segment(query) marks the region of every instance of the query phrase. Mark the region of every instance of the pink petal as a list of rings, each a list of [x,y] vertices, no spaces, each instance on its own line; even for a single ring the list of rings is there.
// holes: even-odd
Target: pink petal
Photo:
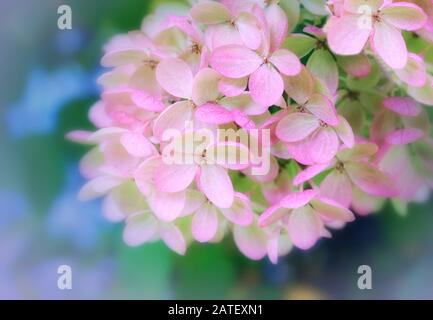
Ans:
[[[233,204],[231,208],[225,209],[220,209],[224,216],[231,222],[238,225],[243,226],[248,226],[253,222],[254,214],[251,207],[250,199],[246,196],[240,193],[236,193]]]
[[[350,125],[346,119],[340,116],[339,117],[339,123],[335,130],[337,134],[346,147],[351,148],[353,147],[355,143],[355,139],[353,131]]]
[[[168,129],[173,130],[177,130],[183,132],[185,128],[187,122],[192,121],[193,111],[193,107],[190,101],[180,101],[170,106],[162,112],[154,122],[153,132],[154,136],[161,140]]]
[[[221,79],[218,84],[218,89],[224,96],[229,97],[235,97],[241,95],[245,90],[247,86],[248,82],[248,78],[246,77],[244,78],[237,79],[223,78]]]
[[[310,206],[306,206],[297,209],[293,211],[289,218],[288,224],[287,226],[289,235],[294,245],[302,250],[306,250],[311,248],[317,241],[321,236],[322,223],[313,210]]]
[[[266,18],[268,22],[268,26],[270,31],[270,51],[273,52],[279,48],[280,48],[286,37],[288,32],[288,19],[286,14],[278,4],[272,4],[267,7],[266,13]]]
[[[283,118],[278,124],[276,128],[276,134],[278,138],[284,141],[289,142],[295,142],[300,141],[304,139],[314,132],[319,126],[319,122],[316,116],[305,113],[292,113]]]
[[[133,133],[129,133],[123,134],[120,140],[121,143],[128,153],[134,156],[143,158],[148,157],[152,155],[157,153],[156,149],[152,143],[140,133]]]
[[[345,207],[341,204],[337,202],[330,198],[323,196],[319,196],[311,202],[311,204],[316,212],[318,212],[321,216],[325,218],[327,222],[332,221],[337,221],[350,222],[354,220],[355,218],[352,212]]]
[[[362,142],[364,143],[359,143],[354,146],[351,148],[344,148],[338,152],[338,159],[344,162],[349,161],[354,161],[367,160],[375,155],[378,151],[378,147],[376,144],[368,142]]]
[[[164,192],[156,191],[148,197],[149,206],[152,210],[157,218],[163,221],[168,222],[173,221],[179,217],[181,213],[185,203],[185,192],[168,193]]]
[[[220,47],[214,50],[210,59],[210,63],[213,68],[224,76],[230,78],[242,78],[251,74],[260,67],[263,61],[255,52],[243,46],[237,45],[228,45],[226,46]]]
[[[342,205],[343,207],[347,208],[350,206],[352,199],[352,185],[350,180],[348,176],[343,172],[336,170],[332,170],[326,177],[322,182],[320,186],[320,194],[329,198],[333,199]]]
[[[359,14],[363,13],[366,14],[369,12],[360,12],[362,8],[360,7],[363,6],[369,7],[370,8],[372,14],[373,13],[380,9],[385,4],[388,2],[392,2],[392,0],[347,0],[345,1],[344,2],[344,10],[354,14]]]
[[[202,207],[205,202],[207,202],[207,200],[203,193],[197,190],[189,189],[187,189],[185,193],[185,203],[182,211],[181,216],[187,216],[193,213],[201,207]]]
[[[208,68],[203,68],[198,72],[194,78],[193,84],[192,95],[192,99],[195,104],[199,106],[207,102],[216,101],[219,96],[218,85],[219,80],[220,76],[217,72],[212,69]]]
[[[426,84],[427,78],[427,73],[425,64],[422,58],[415,54],[409,53],[408,58],[407,64],[403,69],[395,70],[396,75],[404,82],[410,86],[417,87],[422,87]]]
[[[280,202],[280,205],[285,208],[290,209],[296,209],[304,206],[308,204],[311,200],[317,196],[317,191],[313,190],[309,189],[311,190],[307,190],[299,192],[292,193],[283,198]]]
[[[207,24],[216,24],[232,20],[230,12],[227,7],[220,3],[213,1],[207,1],[195,4],[190,11],[190,16],[196,21],[200,23]]]
[[[141,163],[139,167],[135,170],[134,177],[135,183],[140,192],[145,196],[149,196],[154,189],[154,180],[153,180],[156,170],[160,167],[161,163],[161,159],[158,155],[147,159]]]
[[[310,166],[305,169],[297,174],[293,180],[293,184],[296,186],[300,185],[313,178],[326,170],[331,166],[331,163],[325,163],[323,164],[318,164]]]
[[[234,197],[234,193],[233,186],[227,171],[223,168],[217,165],[202,165],[200,172],[200,186],[202,190],[209,200],[219,208],[229,208],[233,205]]]
[[[388,23],[392,25],[397,28],[405,30],[412,31],[420,29],[424,26],[427,21],[427,17],[421,8],[414,4],[405,2],[401,2],[399,3],[394,3],[386,5],[381,11],[383,19]]]
[[[192,72],[190,68],[187,63],[182,60],[175,58],[170,58],[160,62],[156,70],[156,75],[158,82],[165,91],[176,97],[183,98],[187,99],[191,97],[192,93],[193,83],[193,77]]]
[[[255,16],[247,12],[240,13],[235,22],[241,38],[244,44],[249,48],[253,50],[257,50],[260,47],[262,39],[261,34],[259,23]]]
[[[233,170],[241,170],[245,169],[250,166],[250,152],[249,148],[245,145],[236,141],[236,139],[232,139],[235,141],[230,141],[218,142],[214,144],[207,147],[206,162],[208,164],[217,164],[225,168]]]
[[[277,222],[290,212],[290,211],[285,208],[281,207],[281,205],[279,204],[275,204],[266,209],[260,216],[258,220],[258,223],[261,228],[266,227],[271,225]]]
[[[214,238],[218,230],[218,222],[217,209],[212,205],[206,202],[202,207],[198,209],[194,216],[192,220],[191,229],[193,237],[199,242],[208,242]]]
[[[282,96],[284,91],[284,85],[283,80],[281,76],[277,70],[272,66],[268,64],[263,64],[250,76],[249,83],[249,88],[252,99],[257,103],[263,106],[271,106],[277,103]]]
[[[371,32],[371,29],[364,27],[364,28],[360,26],[360,15],[345,15],[334,20],[328,31],[328,43],[332,51],[337,54],[344,55],[355,55],[361,53],[366,44]]]
[[[289,77],[284,77],[285,90],[290,98],[294,99],[299,105],[304,105],[310,98],[313,93],[314,87],[314,81],[312,76],[308,69],[302,66],[301,71],[297,76]]]
[[[415,99],[417,101],[421,103],[429,106],[433,106],[433,78],[429,77],[426,82],[426,84],[422,87],[409,87],[408,90],[409,95]]]
[[[410,117],[416,117],[421,113],[422,109],[416,101],[411,98],[407,97],[389,97],[383,100],[383,105],[384,107],[400,115]]]
[[[136,214],[129,217],[126,224],[125,228],[123,232],[123,238],[126,244],[134,247],[150,241],[154,239],[157,234],[158,229],[158,225],[156,219],[150,214]]]
[[[423,131],[419,129],[413,128],[404,128],[406,129],[402,129],[396,130],[387,134],[385,139],[388,144],[395,145],[406,145],[414,142],[420,139],[425,135]]]
[[[354,187],[353,190],[352,207],[357,214],[364,216],[371,214],[380,210],[384,203],[384,199],[369,195],[356,187]]]
[[[380,171],[378,168],[371,164],[363,162],[346,162],[345,165],[345,169],[353,183],[357,186],[363,191],[371,195],[378,196],[389,197],[393,197],[398,195],[397,187],[394,181],[386,174]]]
[[[315,92],[311,97],[308,102],[304,107],[318,118],[328,124],[332,126],[336,126],[339,124],[339,120],[337,112],[334,105],[328,98],[321,94]]]
[[[339,147],[339,141],[337,136],[335,132],[332,128],[322,128],[315,132],[310,136],[306,146],[308,151],[309,151],[311,160],[315,163],[328,163],[334,158],[338,151]]]
[[[385,22],[376,22],[374,30],[373,41],[372,41],[374,50],[391,68],[396,69],[401,69],[405,67],[407,63],[408,59],[408,54],[406,45],[403,37],[401,34],[401,32],[394,27],[389,25]]]
[[[191,165],[166,164],[162,163],[155,174],[154,179],[157,189],[162,192],[168,192],[173,193],[185,190],[192,182],[196,174],[197,169],[196,165],[191,164]]]
[[[337,60],[339,65],[343,68],[345,72],[354,77],[365,77],[369,75],[372,67],[370,61],[367,56],[363,54],[351,56],[337,56]]]
[[[139,107],[149,111],[156,112],[160,112],[164,110],[165,106],[161,99],[157,97],[148,94],[137,90],[132,93],[131,98],[134,103]]]
[[[293,76],[298,75],[301,71],[301,64],[297,56],[291,52],[285,49],[279,49],[272,54],[269,59],[272,64],[282,73],[287,76]]]
[[[264,230],[260,228],[255,224],[247,227],[244,227],[235,225],[233,232],[235,242],[240,251],[248,258],[254,260],[259,260],[265,257],[267,253],[267,236]]]
[[[123,180],[119,178],[115,177],[107,176],[101,176],[91,180],[84,185],[80,190],[77,198],[81,201],[87,201],[95,199],[104,195],[112,189],[122,184]]]
[[[172,224],[164,224],[160,229],[160,235],[165,244],[172,250],[181,255],[184,255],[186,250],[186,243],[185,239],[180,230],[176,225]]]
[[[234,117],[230,111],[223,107],[217,104],[213,103],[207,103],[197,108],[195,114],[195,118],[205,123],[218,124],[217,125],[230,123],[234,121]]]
[[[143,50],[133,49],[122,49],[120,50],[112,51],[105,54],[101,60],[102,66],[107,67],[114,67],[131,64],[138,64],[149,57],[147,55]]]
[[[308,144],[308,141],[304,140],[301,141],[293,143],[286,143],[286,148],[287,146],[288,151],[292,158],[301,164],[306,165],[312,165],[317,164],[311,158],[310,152]]]

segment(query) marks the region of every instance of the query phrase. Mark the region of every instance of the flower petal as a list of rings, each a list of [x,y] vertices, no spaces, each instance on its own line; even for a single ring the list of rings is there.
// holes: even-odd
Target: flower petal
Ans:
[[[320,186],[320,194],[329,198],[333,199],[342,205],[343,207],[347,208],[350,206],[352,199],[352,185],[350,180],[348,176],[343,172],[336,170],[332,170],[325,178],[322,182]]]
[[[227,7],[222,4],[215,1],[205,1],[195,4],[190,11],[191,17],[196,21],[203,24],[216,24],[232,20],[230,12]]]
[[[270,52],[273,52],[279,48],[280,48],[286,37],[288,32],[288,20],[287,16],[281,7],[276,3],[272,3],[274,4],[269,5],[266,11],[266,20],[268,21],[268,25],[270,33]]]
[[[285,49],[279,49],[274,52],[269,59],[279,71],[283,74],[287,76],[293,76],[298,75],[301,71],[301,64],[299,60],[296,55],[289,51]]]
[[[258,21],[255,16],[247,12],[241,12],[238,16],[235,23],[238,30],[241,38],[244,44],[249,48],[253,50],[257,50],[260,46],[262,41],[261,32]]]
[[[179,217],[185,204],[185,192],[183,191],[174,193],[170,193],[157,191],[151,194],[148,198],[149,205],[152,210],[157,218],[163,221],[167,222],[171,222]]]
[[[193,77],[192,72],[190,68],[187,63],[182,60],[175,58],[170,58],[160,62],[156,70],[156,74],[157,80],[163,89],[173,96],[186,99],[191,97],[192,93],[193,85]]]
[[[337,134],[346,147],[351,148],[354,146],[355,142],[354,134],[352,128],[346,119],[340,116],[339,117],[339,123],[337,127],[335,127],[335,130]]]
[[[314,87],[314,81],[312,76],[308,69],[302,66],[301,71],[298,75],[290,77],[284,77],[284,81],[285,89],[290,98],[294,99],[299,105],[304,105],[310,98],[313,93]]]
[[[141,91],[136,90],[132,93],[131,98],[134,103],[139,107],[149,111],[156,112],[160,112],[164,110],[165,106],[161,99]]]
[[[194,78],[193,85],[192,94],[192,98],[195,104],[199,106],[207,102],[216,101],[219,96],[218,85],[219,80],[220,76],[217,72],[212,69],[208,68],[203,68],[198,72]]]
[[[276,128],[276,134],[278,138],[284,141],[289,142],[295,142],[300,141],[304,139],[314,132],[319,126],[319,121],[316,116],[305,113],[292,113],[283,118],[278,124]]]
[[[267,253],[267,236],[264,230],[258,227],[256,223],[246,227],[235,225],[233,231],[234,239],[236,244],[239,249],[244,255],[250,259],[255,260],[259,260],[265,257]]]
[[[410,117],[416,117],[421,113],[422,109],[419,105],[414,99],[407,97],[389,97],[383,100],[383,105],[384,107],[400,115]]]
[[[393,27],[382,21],[375,24],[373,39],[372,41],[374,50],[391,68],[396,69],[402,69],[406,66],[408,59],[408,53],[405,41],[400,31]]]
[[[423,59],[419,56],[409,52],[407,64],[403,69],[395,70],[396,75],[404,82],[410,86],[417,87],[419,88],[425,86],[427,79],[427,73],[425,64]]]
[[[345,169],[353,183],[357,186],[363,191],[371,195],[378,196],[389,197],[393,197],[398,195],[396,184],[388,175],[380,171],[378,168],[371,164],[364,162],[354,162],[350,161],[345,163]]]
[[[250,76],[249,83],[249,88],[252,99],[259,104],[263,106],[271,106],[277,103],[282,96],[284,91],[284,83],[282,78],[278,71],[272,66],[268,64],[263,64]]]
[[[195,112],[195,118],[203,122],[213,124],[226,124],[230,123],[234,121],[234,117],[232,112],[221,106],[217,104],[213,103],[206,103],[198,108]]]
[[[326,163],[322,164],[318,164],[310,166],[309,166],[305,169],[297,174],[293,180],[293,184],[296,186],[300,185],[313,178],[326,170],[331,166],[331,163]]]
[[[352,212],[345,207],[341,204],[337,202],[330,198],[323,196],[318,196],[316,199],[312,200],[311,204],[316,212],[317,212],[329,222],[336,221],[349,222],[353,221],[355,218]]]
[[[193,181],[197,171],[196,165],[192,164],[168,164],[162,163],[156,172],[154,178],[155,184],[158,190],[162,192],[168,192],[173,193],[185,190]]]
[[[246,77],[238,79],[224,78],[223,78],[219,81],[218,85],[218,89],[224,96],[229,97],[235,97],[241,95],[245,90],[247,86],[248,82],[248,78]]]
[[[340,55],[357,55],[362,51],[366,44],[371,32],[371,28],[361,26],[359,15],[345,15],[334,20],[328,31],[328,44],[333,52]]]
[[[139,133],[130,132],[130,133],[123,134],[120,140],[121,143],[127,152],[133,156],[139,157],[141,158],[148,157],[157,153],[157,152],[154,146],[143,134]]]
[[[351,56],[337,56],[337,61],[339,65],[343,68],[345,72],[354,77],[360,77],[360,78],[368,76],[370,74],[372,66],[370,61],[366,55],[362,54]]]
[[[255,52],[243,46],[237,45],[228,45],[220,47],[213,51],[210,61],[211,66],[222,75],[229,78],[236,78],[236,79],[245,77],[251,74],[260,67],[263,61]]]
[[[406,2],[399,2],[386,5],[381,11],[383,19],[388,23],[397,28],[405,30],[412,31],[420,29],[424,26],[427,21],[427,17],[421,8],[414,4]]]
[[[293,211],[290,216],[287,227],[288,228],[289,236],[295,246],[303,250],[307,250],[311,248],[317,241],[321,236],[322,223],[319,218],[310,206],[304,206]]]
[[[186,250],[186,243],[185,239],[180,230],[176,225],[172,224],[164,224],[160,229],[160,235],[165,244],[172,250],[181,255],[184,255]]]
[[[200,172],[200,187],[209,200],[219,208],[229,208],[233,205],[234,197],[234,192],[232,183],[228,174],[226,170],[220,166],[216,165],[202,165]]]
[[[211,204],[207,203],[200,207],[197,211],[192,219],[191,230],[193,237],[199,242],[208,242],[214,238],[217,232],[218,228],[218,219],[216,207]]]
[[[419,129],[413,128],[404,128],[406,129],[402,129],[396,130],[391,132],[386,135],[385,139],[388,144],[395,145],[406,145],[414,142],[420,139],[425,135],[423,131]]]
[[[250,225],[253,221],[254,215],[251,206],[250,199],[246,196],[240,193],[236,193],[233,204],[230,208],[226,209],[222,208],[220,210],[227,219],[231,222],[237,225],[246,226]]]
[[[303,191],[297,192],[295,192],[290,194],[285,197],[280,201],[280,205],[285,208],[288,209],[296,209],[304,206],[308,204],[311,200],[317,196],[317,191],[311,189]]]
[[[158,228],[157,220],[150,214],[146,213],[141,213],[130,216],[127,221],[125,228],[123,232],[123,238],[126,244],[134,247],[150,241],[154,239],[157,234]]]
[[[322,128],[315,132],[309,137],[306,148],[309,152],[311,160],[315,163],[328,163],[334,158],[338,151],[339,147],[339,142],[336,132],[331,128]]]
[[[183,132],[188,121],[191,121],[193,116],[193,107],[190,101],[180,101],[170,106],[162,112],[154,122],[153,132],[154,136],[161,140],[163,139],[164,133],[168,130],[178,130],[179,132]]]
[[[311,97],[308,102],[304,107],[318,118],[328,124],[332,126],[336,126],[339,124],[339,120],[337,112],[332,102],[325,96],[318,93],[314,93]]]

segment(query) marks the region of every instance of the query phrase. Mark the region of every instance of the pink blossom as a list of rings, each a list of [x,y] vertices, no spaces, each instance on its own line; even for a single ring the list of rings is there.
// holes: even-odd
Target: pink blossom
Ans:
[[[339,17],[335,17],[330,20],[327,30],[328,32],[328,42],[331,49],[336,53],[342,55],[352,55],[359,54],[364,48],[369,39],[372,48],[392,69],[400,69],[404,68],[407,62],[408,54],[405,42],[401,34],[400,30],[407,30],[411,31],[421,29],[425,24],[427,20],[426,16],[422,9],[416,5],[410,3],[402,2],[392,3],[392,1],[386,0],[377,1],[375,0],[362,1],[356,0],[346,0],[344,3],[344,10]]]

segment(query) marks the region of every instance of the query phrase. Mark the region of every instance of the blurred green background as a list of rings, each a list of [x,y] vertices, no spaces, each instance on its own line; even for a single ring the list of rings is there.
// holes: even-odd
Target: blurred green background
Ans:
[[[114,225],[103,220],[100,202],[81,203],[76,200],[76,193],[84,182],[78,173],[77,162],[87,149],[64,140],[65,133],[73,129],[93,129],[86,117],[89,107],[98,99],[99,89],[95,83],[102,70],[99,65],[103,44],[114,34],[139,28],[142,18],[163,1],[137,0],[104,0],[44,1],[2,0],[0,4],[0,122],[0,298],[109,299],[231,299],[298,299],[309,298],[376,299],[433,298],[433,227],[432,202],[422,205],[411,205],[408,217],[399,216],[388,204],[380,214],[360,219],[334,234],[333,239],[323,240],[309,252],[294,251],[275,266],[268,261],[254,262],[242,257],[230,237],[218,245],[192,245],[184,257],[177,256],[160,243],[134,248],[127,247],[121,240],[122,224]],[[61,31],[57,28],[57,8],[62,4],[71,5],[73,15],[73,30]],[[71,265],[73,274],[73,290],[57,289],[57,267],[63,264]],[[373,290],[359,290],[357,268],[365,264],[371,266],[373,273]]]

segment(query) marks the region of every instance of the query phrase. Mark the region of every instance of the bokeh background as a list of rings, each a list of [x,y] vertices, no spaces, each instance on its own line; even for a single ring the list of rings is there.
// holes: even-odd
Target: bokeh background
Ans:
[[[243,257],[235,247],[231,238],[218,245],[192,245],[184,257],[177,256],[160,243],[134,248],[127,247],[121,240],[122,225],[111,224],[102,219],[100,202],[80,203],[75,196],[83,182],[76,164],[87,148],[65,141],[64,134],[73,129],[93,129],[86,117],[89,108],[100,92],[95,80],[102,71],[99,65],[102,45],[114,34],[138,28],[143,17],[162,1],[140,0],[74,0],[68,1],[46,0],[1,0],[0,5],[0,271],[0,299],[153,299],[286,299],[322,298],[357,299],[433,299],[433,225],[432,202],[421,205],[411,205],[407,216],[400,216],[389,204],[378,214],[358,220],[341,231],[335,232],[333,239],[323,240],[309,252],[294,251],[276,266],[267,261],[253,262]],[[57,8],[62,4],[71,5],[73,13],[73,30],[61,31],[57,28]],[[57,267],[64,264],[72,266],[72,290],[58,290],[57,285]],[[373,290],[359,290],[357,268],[365,263],[373,269]]]

